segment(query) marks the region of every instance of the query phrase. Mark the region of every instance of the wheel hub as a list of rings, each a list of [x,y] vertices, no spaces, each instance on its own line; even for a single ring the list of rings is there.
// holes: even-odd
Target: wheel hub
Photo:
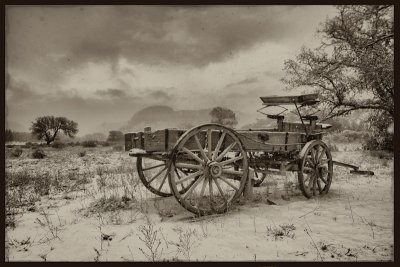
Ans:
[[[222,166],[216,162],[211,162],[208,166],[209,171],[208,171],[211,176],[215,178],[219,177],[222,173]]]

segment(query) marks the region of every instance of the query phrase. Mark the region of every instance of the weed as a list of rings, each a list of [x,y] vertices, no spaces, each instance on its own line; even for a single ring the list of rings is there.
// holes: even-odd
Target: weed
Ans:
[[[170,244],[175,246],[177,249],[178,253],[182,254],[187,261],[190,261],[192,249],[193,247],[196,243],[195,238],[196,240],[196,230],[194,229],[186,229],[186,231],[180,231],[179,234],[179,242],[170,242]]]
[[[283,224],[278,227],[275,226],[275,225],[272,227],[267,226],[267,235],[270,235],[274,237],[275,241],[279,239],[281,239],[286,236],[294,240],[295,234],[293,231],[297,228],[292,224]]]
[[[84,147],[97,147],[97,142],[93,140],[89,140],[88,141],[84,141],[80,144]]]
[[[37,148],[33,151],[32,156],[33,158],[38,159],[42,159],[46,157],[46,155],[44,151],[42,150],[44,149],[38,148]]]
[[[57,226],[50,218],[49,213],[47,213],[43,210],[41,210],[40,215],[42,216],[40,220],[40,218],[36,218],[35,223],[39,224],[42,228],[46,229],[51,234],[52,238],[53,239],[57,239],[61,240],[61,238],[59,236],[60,232],[64,229],[59,217],[58,216],[58,220],[59,224]],[[47,238],[48,241],[51,240]]]
[[[157,261],[160,259],[163,252],[163,249],[160,250],[161,241],[159,236],[157,235],[159,234],[158,230],[155,230],[154,227],[153,223],[147,218],[146,222],[148,224],[139,226],[138,231],[139,229],[140,235],[137,235],[140,240],[141,240],[147,249],[147,251],[143,250],[145,249],[139,248],[139,249],[146,258],[150,261]]]
[[[114,147],[113,145],[113,150],[118,151],[123,151],[124,150],[124,146],[122,145],[115,145]]]
[[[22,155],[23,151],[21,148],[18,147],[14,149],[11,154],[12,154],[13,157],[20,157]]]
[[[51,146],[52,148],[61,149],[65,148],[66,144],[62,142],[58,141],[54,141],[56,142],[53,142]]]

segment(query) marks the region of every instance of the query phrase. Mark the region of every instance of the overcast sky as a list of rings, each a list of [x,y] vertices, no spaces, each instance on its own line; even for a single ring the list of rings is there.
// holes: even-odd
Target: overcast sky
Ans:
[[[271,94],[288,94],[279,80],[282,76],[284,61],[294,57],[302,46],[314,47],[320,44],[316,31],[320,23],[335,15],[335,8],[331,6],[249,6],[178,7],[168,6],[99,6],[37,7],[8,7],[6,13],[6,119],[10,122],[22,124],[27,129],[36,117],[46,115],[65,116],[79,123],[80,134],[90,133],[102,122],[125,122],[138,110],[151,105],[167,105],[177,110],[210,108],[218,105],[245,112],[255,112],[261,105],[259,96]]]

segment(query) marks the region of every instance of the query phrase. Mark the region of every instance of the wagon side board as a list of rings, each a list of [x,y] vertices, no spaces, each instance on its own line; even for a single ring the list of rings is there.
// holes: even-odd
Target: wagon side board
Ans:
[[[282,132],[259,130],[238,130],[236,132],[244,147],[248,151],[276,151],[287,152],[300,151],[303,145],[307,142],[307,138],[305,134],[300,132]],[[167,152],[173,149],[173,148],[180,136],[186,132],[186,130],[176,129],[165,129],[152,132],[138,132],[125,134],[125,150],[128,151],[133,148],[141,149],[147,152]],[[190,150],[197,150],[198,148],[195,141],[192,137],[184,146]],[[220,137],[220,133],[216,131],[212,131],[212,146],[215,148]],[[206,134],[205,131],[197,134],[199,140],[201,144],[205,144]],[[320,135],[316,135],[315,138],[320,140]]]

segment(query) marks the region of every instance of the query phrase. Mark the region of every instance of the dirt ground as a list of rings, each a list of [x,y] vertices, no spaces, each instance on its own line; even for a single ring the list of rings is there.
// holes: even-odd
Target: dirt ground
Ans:
[[[17,186],[12,187],[8,211],[12,222],[6,229],[6,258],[10,261],[189,261],[392,261],[394,256],[393,246],[394,242],[393,159],[382,158],[363,151],[349,151],[333,152],[334,160],[350,163],[375,172],[374,176],[356,175],[349,173],[349,169],[334,166],[334,175],[331,189],[327,195],[308,200],[297,190],[286,190],[284,185],[297,179],[295,175],[269,176],[262,186],[254,189],[254,200],[246,202],[242,201],[225,214],[216,216],[195,217],[178,204],[174,197],[163,198],[155,196],[141,185],[135,170],[135,159],[128,156],[125,151],[116,151],[111,147],[84,148],[80,147],[67,147],[62,149],[46,148],[47,158],[34,160],[30,155],[32,149],[24,148],[21,157],[6,156],[6,173],[19,173],[26,178],[42,177],[46,172],[50,186],[46,182],[29,184],[19,191]],[[36,195],[48,187],[47,192]],[[85,149],[86,155],[78,154]]]

